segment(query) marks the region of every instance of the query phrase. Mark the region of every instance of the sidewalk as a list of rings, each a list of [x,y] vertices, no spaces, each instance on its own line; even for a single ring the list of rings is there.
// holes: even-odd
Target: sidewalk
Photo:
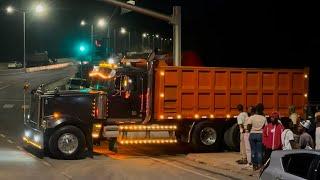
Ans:
[[[237,164],[236,162],[240,157],[239,152],[221,152],[219,153],[192,153],[188,154],[186,158],[193,161],[213,167],[224,170],[230,171],[236,173],[241,174],[248,177],[248,179],[258,179],[259,173],[259,171],[254,171],[251,169],[245,167],[247,166]]]

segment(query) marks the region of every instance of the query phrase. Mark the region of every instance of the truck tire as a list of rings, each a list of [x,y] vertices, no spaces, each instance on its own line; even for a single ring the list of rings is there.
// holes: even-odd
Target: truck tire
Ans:
[[[224,134],[224,141],[229,150],[239,151],[240,147],[240,134],[238,125],[236,123],[228,129]]]
[[[196,151],[201,152],[207,152],[216,151],[220,149],[221,135],[221,134],[216,125],[210,122],[201,122],[197,124],[196,124],[194,128],[192,133],[191,144],[192,148]]]
[[[82,131],[78,128],[74,126],[64,126],[55,131],[51,136],[49,140],[49,150],[52,156],[59,159],[78,159],[82,157],[84,153],[85,147],[85,136]]]

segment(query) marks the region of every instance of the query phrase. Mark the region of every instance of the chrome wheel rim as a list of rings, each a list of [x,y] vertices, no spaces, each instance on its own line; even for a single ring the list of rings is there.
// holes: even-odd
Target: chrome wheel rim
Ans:
[[[209,145],[208,146],[212,145],[216,142],[217,136],[217,134],[215,130],[213,129],[215,128],[210,127],[206,127],[202,129],[200,133],[200,138],[201,142],[205,145]]]
[[[78,146],[78,138],[73,134],[69,133],[65,133],[60,136],[58,140],[58,149],[63,153],[68,155],[72,154],[77,150]]]

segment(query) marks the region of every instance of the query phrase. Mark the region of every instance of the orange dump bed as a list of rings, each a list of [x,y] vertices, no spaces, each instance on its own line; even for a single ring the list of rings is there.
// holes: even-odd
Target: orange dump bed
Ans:
[[[155,90],[154,117],[157,119],[179,119],[208,118],[212,117],[219,118],[232,117],[238,114],[236,107],[239,104],[243,104],[245,108],[258,103],[263,103],[265,107],[265,113],[270,115],[272,111],[279,111],[281,116],[288,116],[288,106],[294,104],[299,114],[302,115],[304,106],[307,102],[308,82],[308,69],[271,69],[237,68],[194,67],[157,66],[155,74]]]

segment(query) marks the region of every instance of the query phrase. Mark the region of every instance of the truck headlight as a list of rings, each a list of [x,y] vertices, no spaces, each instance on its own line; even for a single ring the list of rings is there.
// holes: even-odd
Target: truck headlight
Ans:
[[[34,135],[34,137],[33,138],[36,143],[39,143],[41,138],[40,137],[39,135]]]
[[[31,136],[31,131],[27,130],[26,129],[24,133],[25,137],[30,138]]]

